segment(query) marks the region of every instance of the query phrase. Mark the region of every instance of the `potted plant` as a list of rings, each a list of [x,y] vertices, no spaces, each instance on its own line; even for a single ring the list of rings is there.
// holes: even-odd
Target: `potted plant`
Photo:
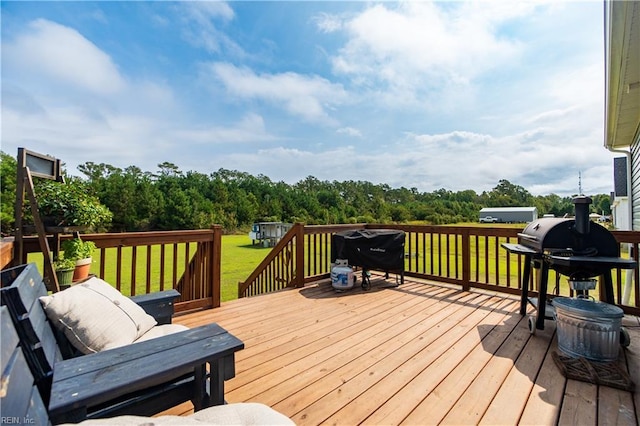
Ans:
[[[76,266],[76,261],[72,259],[63,258],[59,258],[54,262],[53,266],[55,270],[58,282],[61,288],[65,288],[72,284],[74,271]]]
[[[96,245],[91,241],[84,241],[79,238],[70,238],[72,239],[64,240],[61,244],[61,249],[63,250],[65,259],[72,259],[75,263],[75,267],[73,277],[74,282],[87,278],[91,267],[93,251],[96,249]]]
[[[66,184],[49,180],[38,180],[35,190],[39,213],[45,225],[51,227],[68,227],[97,228],[106,226],[111,222],[112,214],[107,207],[100,203],[98,198],[89,194],[83,182],[77,179],[71,179]]]

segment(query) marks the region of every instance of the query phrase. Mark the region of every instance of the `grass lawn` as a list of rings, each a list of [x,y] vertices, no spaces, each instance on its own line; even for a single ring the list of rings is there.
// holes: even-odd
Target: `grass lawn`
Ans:
[[[221,281],[221,297],[222,301],[232,300],[237,298],[238,281],[244,281],[265,257],[271,251],[271,247],[265,248],[257,244],[252,246],[251,241],[247,235],[226,235],[222,237]]]

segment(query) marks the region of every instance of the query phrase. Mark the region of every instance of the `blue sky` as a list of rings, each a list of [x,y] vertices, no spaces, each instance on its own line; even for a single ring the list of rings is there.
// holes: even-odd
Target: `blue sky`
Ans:
[[[294,184],[308,176],[330,181],[361,180],[430,192],[437,189],[486,191],[505,178],[537,195],[555,193],[563,196],[577,193],[580,173],[584,194],[609,193],[613,186],[612,155],[604,147],[604,71],[603,6],[602,1],[356,2],[321,1],[227,2],[58,2],[2,1],[2,150],[14,156],[18,146],[62,158],[73,175],[78,165],[92,160],[123,168],[133,165],[155,173],[158,163],[173,162],[183,171],[210,173],[223,167]]]

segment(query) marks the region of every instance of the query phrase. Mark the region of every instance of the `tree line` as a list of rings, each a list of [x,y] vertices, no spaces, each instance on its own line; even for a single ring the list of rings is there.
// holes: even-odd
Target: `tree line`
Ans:
[[[455,192],[443,188],[430,192],[421,192],[414,188],[393,188],[386,184],[376,184],[365,181],[321,181],[311,175],[294,184],[275,182],[263,175],[254,176],[245,172],[223,169],[207,174],[191,171],[183,172],[174,163],[166,162],[158,165],[158,170],[152,173],[133,166],[122,169],[105,163],[86,162],[78,167],[83,177],[67,176],[68,184],[79,185],[98,198],[113,214],[113,219],[107,231],[114,232],[158,230],[201,229],[219,223],[227,232],[244,231],[254,222],[267,221],[302,222],[306,224],[369,223],[409,223],[444,224],[468,222],[477,222],[480,209],[484,207],[515,207],[536,206],[539,215],[552,214],[559,216],[573,213],[572,197],[561,197],[557,195],[534,196],[521,186],[501,179],[492,190],[478,194],[473,189]],[[16,168],[16,159],[2,152],[0,168],[2,183],[1,214],[3,234],[13,227]],[[610,214],[610,200],[607,194],[594,194],[591,208],[593,212]]]

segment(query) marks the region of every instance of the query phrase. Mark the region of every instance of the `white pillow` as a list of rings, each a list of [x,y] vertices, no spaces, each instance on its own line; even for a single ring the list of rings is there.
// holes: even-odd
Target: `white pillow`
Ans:
[[[39,298],[48,317],[55,327],[62,331],[72,344],[83,353],[87,354],[130,344],[156,325],[155,319],[146,313],[143,309],[106,282],[96,277],[92,277],[83,283],[75,285],[63,291]]]
[[[190,329],[184,325],[178,324],[164,324],[162,325],[158,325],[153,327],[143,335],[134,341],[134,343],[140,342],[156,338],[161,337]]]

